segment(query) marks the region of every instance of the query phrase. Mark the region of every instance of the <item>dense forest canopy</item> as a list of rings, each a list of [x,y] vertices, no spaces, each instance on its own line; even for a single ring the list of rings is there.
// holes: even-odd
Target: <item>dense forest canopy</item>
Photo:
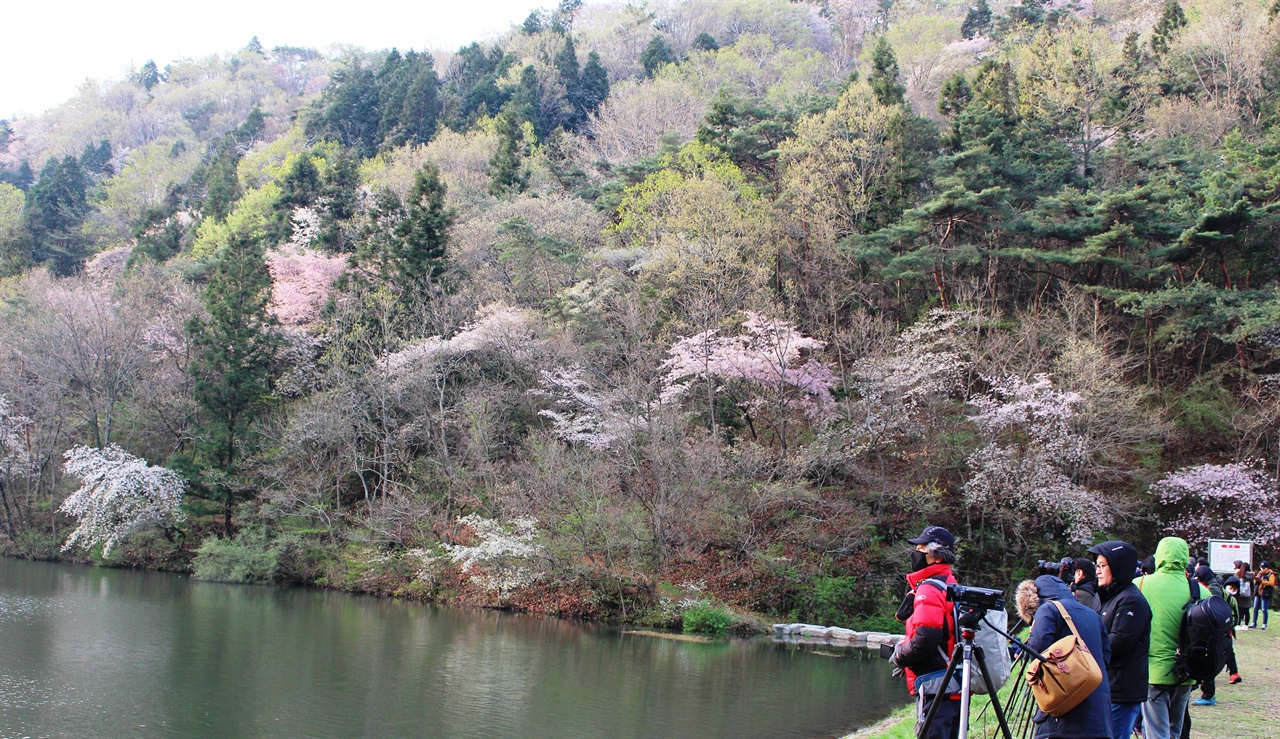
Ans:
[[[1160,534],[1256,540],[1265,553],[1280,543],[1280,384],[1280,4],[1250,0],[1022,0],[1006,3],[737,0],[597,3],[563,0],[493,42],[444,51],[264,48],[141,68],[126,79],[93,84],[45,115],[0,124],[0,538],[7,553],[183,569],[214,579],[290,581],[569,614],[675,623],[690,604],[852,625],[882,623],[903,564],[899,542],[929,521],[957,532],[965,579],[1001,587],[1040,558],[1080,552],[1091,541],[1125,537],[1148,549]]]

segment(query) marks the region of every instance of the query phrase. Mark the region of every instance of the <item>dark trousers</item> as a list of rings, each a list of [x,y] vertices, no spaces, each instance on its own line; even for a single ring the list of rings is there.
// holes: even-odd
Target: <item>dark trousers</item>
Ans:
[[[1204,682],[1200,685],[1201,693],[1201,697],[1205,699],[1213,699],[1216,693],[1216,677]],[[1227,672],[1228,676],[1238,673],[1238,667],[1233,645],[1231,645],[1227,655]]]
[[[918,739],[957,739],[959,734],[960,701],[951,699],[945,695],[933,698],[942,702],[928,733]],[[927,702],[923,707],[926,715],[930,707]]]

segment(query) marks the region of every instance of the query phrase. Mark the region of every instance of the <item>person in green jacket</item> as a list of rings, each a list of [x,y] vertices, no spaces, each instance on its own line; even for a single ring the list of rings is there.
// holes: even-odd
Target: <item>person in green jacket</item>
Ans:
[[[1184,539],[1166,536],[1157,546],[1155,557],[1155,573],[1140,578],[1134,582],[1147,600],[1152,612],[1148,680],[1148,698],[1142,709],[1144,739],[1177,739],[1180,735],[1192,687],[1192,682],[1180,680],[1175,673],[1174,664],[1178,646],[1183,607],[1190,597],[1186,567],[1189,560],[1189,547]],[[1203,598],[1210,597],[1210,591],[1197,583]]]

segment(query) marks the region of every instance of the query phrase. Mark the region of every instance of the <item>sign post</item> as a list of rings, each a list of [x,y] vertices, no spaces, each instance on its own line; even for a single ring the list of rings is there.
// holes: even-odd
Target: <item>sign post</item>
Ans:
[[[1234,562],[1238,560],[1253,563],[1253,542],[1249,541],[1229,540],[1208,540],[1208,556],[1210,568],[1216,573],[1230,573],[1234,571]]]

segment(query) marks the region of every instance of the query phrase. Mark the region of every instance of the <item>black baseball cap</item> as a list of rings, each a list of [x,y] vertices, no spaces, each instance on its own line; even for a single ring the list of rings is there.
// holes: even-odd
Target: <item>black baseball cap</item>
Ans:
[[[936,542],[945,546],[949,549],[954,547],[955,543],[954,537],[949,531],[942,527],[938,526],[927,526],[917,538],[908,539],[908,542],[915,545],[926,544],[932,542]]]

